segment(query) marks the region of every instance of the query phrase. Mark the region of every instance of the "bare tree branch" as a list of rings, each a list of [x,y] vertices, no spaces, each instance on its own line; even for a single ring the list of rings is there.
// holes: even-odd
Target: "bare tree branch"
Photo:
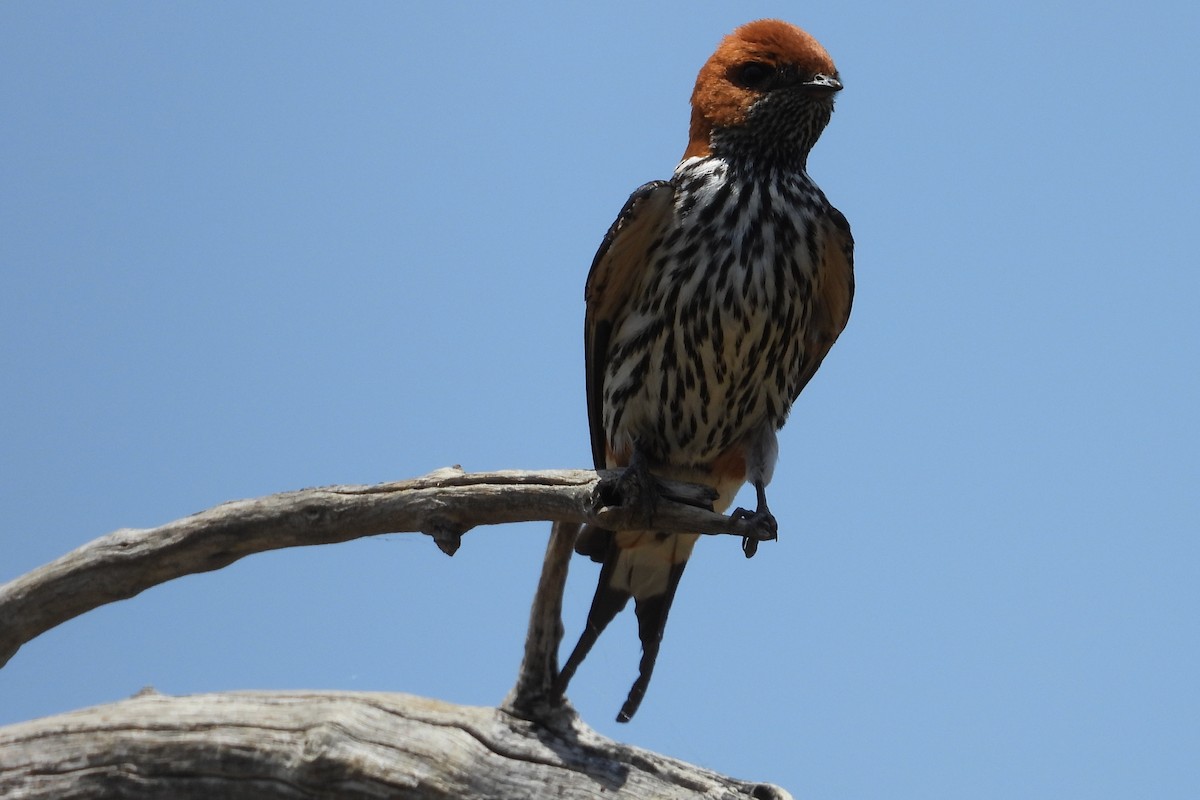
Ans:
[[[603,473],[581,470],[464,473],[460,468],[446,468],[417,479],[375,485],[314,488],[227,503],[152,529],[122,529],[99,538],[0,587],[0,668],[24,643],[66,621],[101,605],[134,596],[147,589],[177,577],[218,569],[248,555],[279,548],[334,543],[382,533],[427,532],[444,551],[452,555],[464,533],[474,526],[537,520],[595,523],[612,529],[636,527],[645,522],[644,509],[604,506],[597,492]],[[668,496],[654,507],[653,524],[667,530],[699,530],[753,537],[757,533],[747,523],[674,501],[702,505],[707,502],[704,488],[667,482]]]
[[[532,605],[523,658],[515,686],[501,708],[521,718],[536,720],[551,720],[563,707],[565,700],[554,692],[554,685],[559,673],[557,655],[563,634],[562,613],[562,602],[569,565],[578,526],[572,523],[556,522],[552,528],[541,575]]]
[[[396,800],[550,797],[584,800],[603,798],[753,798],[757,800],[791,800],[785,791],[769,785],[743,782],[602,737],[574,718],[550,729],[491,708],[463,707],[406,695],[366,693],[234,693],[170,698],[150,692],[122,702],[0,728],[0,795],[8,800],[57,800],[61,798],[288,798],[392,798]]]

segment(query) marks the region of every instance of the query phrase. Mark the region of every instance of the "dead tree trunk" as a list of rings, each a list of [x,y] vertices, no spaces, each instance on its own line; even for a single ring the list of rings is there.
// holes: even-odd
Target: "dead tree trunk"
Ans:
[[[554,519],[542,575],[535,595],[524,657],[515,687],[499,709],[463,707],[406,695],[358,693],[232,693],[179,697],[146,693],[122,702],[0,728],[0,796],[10,800],[33,798],[168,797],[508,798],[525,797],[787,798],[787,792],[769,785],[742,782],[601,737],[581,722],[565,699],[552,694],[562,629],[560,612],[575,523],[591,521],[613,529],[645,523],[647,509],[604,505],[601,474],[587,470],[466,474],[455,468],[392,484],[311,489],[226,504],[150,530],[120,529],[0,587],[0,667],[28,640],[88,610],[183,575],[217,569],[252,553],[285,547],[336,542],[380,533],[425,532],[449,555],[458,548],[463,534],[479,524]],[[654,525],[667,530],[701,530],[755,537],[748,524],[702,509],[710,499],[702,487],[666,483],[653,511]]]

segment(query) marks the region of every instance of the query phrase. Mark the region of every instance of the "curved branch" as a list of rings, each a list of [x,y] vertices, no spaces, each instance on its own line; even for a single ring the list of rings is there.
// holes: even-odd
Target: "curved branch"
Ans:
[[[494,709],[456,706],[406,695],[367,693],[239,693],[168,697],[150,692],[121,702],[0,728],[0,795],[9,800],[46,800],[64,797],[158,798],[163,797],[290,798],[312,797],[430,799],[483,797],[636,798],[754,798],[758,800],[790,800],[790,795],[775,786],[740,781],[599,736],[572,716],[550,729]]]
[[[231,502],[152,529],[120,529],[82,546],[52,562],[0,586],[0,667],[26,642],[76,616],[104,604],[129,598],[176,577],[218,569],[250,554],[287,547],[334,543],[383,533],[422,532],[431,535],[442,550],[452,555],[465,532],[476,526],[525,521],[590,522],[613,529],[646,526],[646,509],[604,505],[597,488],[605,474],[588,470],[464,472],[458,467],[442,469],[413,480],[362,486],[335,486],[303,490]],[[699,508],[710,502],[704,487],[664,482],[666,490],[653,509],[653,525],[665,530],[688,530],[756,537],[753,525]]]

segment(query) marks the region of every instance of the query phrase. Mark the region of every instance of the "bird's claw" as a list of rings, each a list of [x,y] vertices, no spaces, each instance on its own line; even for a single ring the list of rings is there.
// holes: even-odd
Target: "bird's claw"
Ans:
[[[617,506],[640,511],[644,516],[645,523],[648,527],[654,515],[660,491],[658,481],[641,459],[635,458],[616,478],[603,478],[597,488],[597,492],[605,505]]]
[[[743,536],[742,547],[746,558],[752,558],[756,553],[760,541],[770,541],[778,538],[778,524],[773,514],[768,510],[762,509],[752,511],[748,509],[738,508],[731,514],[731,518],[748,522],[755,530],[754,535]]]

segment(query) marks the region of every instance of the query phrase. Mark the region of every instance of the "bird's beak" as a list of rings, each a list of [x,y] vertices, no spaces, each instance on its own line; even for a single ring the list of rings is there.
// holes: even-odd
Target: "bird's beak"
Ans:
[[[801,84],[802,88],[813,94],[822,95],[831,95],[839,91],[843,88],[842,84],[837,78],[830,75],[821,74],[817,74],[811,81],[807,81]]]

